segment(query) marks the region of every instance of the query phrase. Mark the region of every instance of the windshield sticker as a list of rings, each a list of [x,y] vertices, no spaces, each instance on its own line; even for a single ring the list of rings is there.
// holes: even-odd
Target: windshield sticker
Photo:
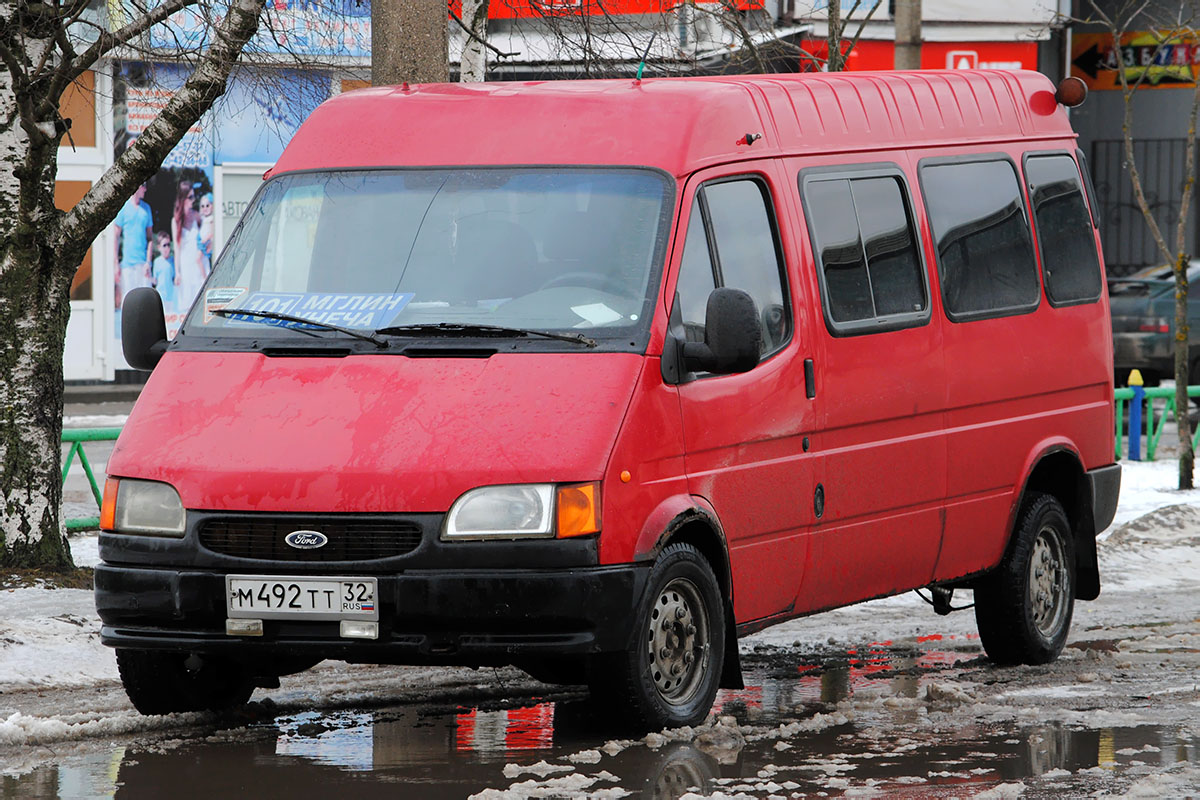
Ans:
[[[623,318],[622,315],[603,303],[589,304],[571,307],[574,313],[583,318],[585,322],[573,326],[580,327],[597,326],[617,321]]]
[[[414,293],[389,294],[286,293],[255,292],[234,307],[257,311],[264,311],[301,317],[314,322],[350,328],[375,330],[386,326],[413,299]],[[231,314],[226,319],[235,324],[268,324],[280,327],[303,329],[316,329],[320,327],[298,322],[267,319],[248,314]]]
[[[215,311],[226,307],[248,290],[244,287],[218,287],[205,290],[204,309],[204,323],[206,324],[216,317]]]

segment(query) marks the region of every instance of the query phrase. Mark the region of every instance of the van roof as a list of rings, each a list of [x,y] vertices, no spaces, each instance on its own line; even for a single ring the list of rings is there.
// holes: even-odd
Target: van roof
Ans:
[[[771,155],[869,150],[896,144],[935,146],[1031,138],[1073,137],[1064,109],[1055,102],[1051,81],[1037,72],[986,70],[913,71],[909,72],[815,73],[672,78],[437,84],[369,88],[341,94],[324,103],[304,122],[272,171],[365,167],[527,164],[653,165],[677,176],[717,163]],[[752,145],[745,144],[746,134],[762,134]]]

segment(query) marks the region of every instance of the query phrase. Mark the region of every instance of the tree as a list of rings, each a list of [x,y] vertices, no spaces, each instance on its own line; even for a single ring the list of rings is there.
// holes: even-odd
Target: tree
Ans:
[[[848,56],[853,50],[867,25],[876,12],[883,4],[883,0],[855,0],[848,10],[844,9],[842,0],[827,0],[825,4],[825,15],[827,23],[827,56],[824,60],[809,52],[801,51],[802,58],[811,63],[818,64],[827,72],[837,72],[844,71]],[[846,31],[855,14],[861,11],[865,14],[860,20],[857,29],[852,36],[847,37]]]
[[[447,0],[388,0],[372,4],[372,83],[377,86],[410,83],[445,82],[449,77],[447,42]]]
[[[1088,0],[1092,17],[1084,22],[1099,22],[1112,38],[1111,54],[1116,63],[1110,64],[1116,74],[1123,100],[1122,136],[1125,161],[1137,205],[1163,262],[1172,265],[1175,279],[1174,364],[1176,421],[1180,443],[1178,489],[1193,489],[1194,457],[1187,387],[1194,376],[1189,359],[1188,287],[1187,268],[1190,257],[1186,250],[1186,238],[1195,178],[1197,114],[1200,109],[1200,82],[1194,74],[1190,57],[1181,63],[1171,56],[1180,50],[1189,51],[1197,45],[1197,23],[1200,19],[1200,8],[1195,0],[1182,0],[1171,9],[1174,16],[1157,15],[1150,0],[1120,0],[1114,4]],[[1175,230],[1170,242],[1147,197],[1134,146],[1134,107],[1137,93],[1171,69],[1186,70],[1186,80],[1192,84],[1186,130],[1183,179],[1177,217],[1164,221]],[[1150,48],[1130,48],[1125,42],[1133,31],[1149,31],[1156,40]]]
[[[467,39],[463,47],[460,68],[460,81],[465,83],[485,81],[487,61],[487,25],[489,5],[488,0],[463,0],[463,18],[455,20],[462,26]]]
[[[170,0],[148,6],[126,4],[123,23],[99,25],[86,19],[87,1],[0,0],[0,342],[0,554],[0,565],[8,567],[38,566],[61,569],[73,566],[61,516],[61,447],[64,341],[69,312],[69,289],[75,268],[98,235],[111,222],[124,202],[157,168],[189,129],[224,91],[229,74],[258,26],[265,0],[233,0],[209,32],[207,47],[196,58],[194,71],[151,124],[68,213],[55,209],[54,192],[60,137],[69,133],[70,123],[59,111],[64,90],[101,59],[117,52],[132,53],[149,29],[198,0]]]

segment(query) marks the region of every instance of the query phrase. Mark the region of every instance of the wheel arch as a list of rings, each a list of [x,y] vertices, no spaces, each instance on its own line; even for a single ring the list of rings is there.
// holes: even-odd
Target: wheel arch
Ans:
[[[1055,442],[1043,446],[1027,467],[1021,491],[1010,514],[1008,550],[1012,548],[1014,527],[1021,508],[1032,493],[1045,493],[1054,496],[1063,507],[1071,527],[1074,544],[1076,577],[1075,588],[1075,599],[1090,600],[1098,598],[1100,585],[1096,543],[1096,527],[1093,512],[1092,489],[1078,451],[1067,442]]]
[[[691,496],[676,496],[666,501],[648,518],[635,546],[635,560],[653,561],[669,544],[682,543],[691,545],[708,561],[716,578],[725,606],[724,612],[726,633],[720,688],[744,689],[741,671],[733,607],[734,590],[726,535],[714,509],[702,498]]]

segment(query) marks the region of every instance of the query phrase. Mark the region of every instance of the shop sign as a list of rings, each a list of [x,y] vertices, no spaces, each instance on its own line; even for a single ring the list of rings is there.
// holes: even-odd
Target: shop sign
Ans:
[[[926,42],[921,47],[921,69],[1023,69],[1036,70],[1038,63],[1037,42]],[[846,64],[847,71],[888,70],[894,69],[894,43],[890,41],[860,40],[848,54]],[[807,51],[822,55],[828,50],[822,40],[815,48],[805,45]]]
[[[1142,31],[1125,34],[1114,48],[1114,38],[1109,34],[1075,34],[1072,43],[1072,75],[1083,79],[1091,90],[1112,90],[1121,88],[1121,72],[1129,84],[1140,82],[1142,88],[1177,88],[1194,86],[1200,69],[1200,40],[1190,36],[1176,36],[1154,31]]]
[[[689,4],[689,0],[491,0],[488,7],[489,19],[532,19],[586,16],[649,14],[660,14],[671,13],[680,6]],[[734,8],[740,11],[755,10],[764,10],[767,4],[766,0],[694,0],[696,6],[714,8]],[[452,13],[461,17],[462,9],[462,0],[450,0],[449,6]]]

